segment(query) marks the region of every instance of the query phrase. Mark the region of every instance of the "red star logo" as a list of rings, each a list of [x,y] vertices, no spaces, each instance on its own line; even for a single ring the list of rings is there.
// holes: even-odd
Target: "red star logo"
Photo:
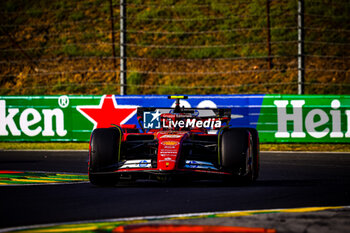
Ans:
[[[114,95],[104,95],[101,99],[100,103],[97,107],[96,105],[92,106],[76,106],[77,110],[82,114],[94,124],[94,128],[107,128],[111,127],[111,124],[121,125],[126,123],[137,111],[137,106],[129,105],[117,105],[116,99],[115,99]]]

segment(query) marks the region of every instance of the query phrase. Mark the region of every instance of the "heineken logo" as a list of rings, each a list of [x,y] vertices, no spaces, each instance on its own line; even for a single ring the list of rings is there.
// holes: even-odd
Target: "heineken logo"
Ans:
[[[31,137],[36,136],[40,134],[43,136],[53,136],[57,135],[61,137],[65,136],[67,132],[64,127],[64,115],[62,110],[58,108],[50,109],[42,109],[39,113],[39,111],[33,108],[27,108],[22,111],[18,108],[7,108],[6,112],[6,100],[0,100],[0,136],[7,136],[10,134],[14,136],[20,136],[24,134]],[[15,119],[19,119],[16,122]]]
[[[87,105],[77,106],[76,109],[84,116],[94,124],[94,128],[106,128],[111,127],[112,124],[119,125],[123,125],[131,118],[136,114],[137,110],[137,105],[118,105],[114,95],[106,95],[101,98],[99,105]]]
[[[330,104],[330,112],[320,108],[309,108],[305,109],[305,100],[275,100],[274,104],[277,108],[277,131],[275,134],[275,138],[306,138],[306,133],[315,138],[322,138],[328,135],[331,138],[344,138],[342,137],[350,138],[350,110],[345,111],[347,127],[346,129],[342,129],[342,113],[340,109],[341,105],[340,100],[333,100]],[[287,128],[289,122],[292,126],[292,132],[290,133]],[[292,106],[292,111],[287,112],[287,105]],[[346,134],[342,132],[346,130]]]

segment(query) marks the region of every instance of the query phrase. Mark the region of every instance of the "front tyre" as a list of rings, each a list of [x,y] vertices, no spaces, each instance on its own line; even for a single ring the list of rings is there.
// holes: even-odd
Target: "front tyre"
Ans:
[[[122,133],[118,128],[98,128],[93,131],[90,142],[89,161],[89,178],[90,182],[94,185],[103,186],[111,186],[116,184],[119,178],[114,174],[107,174],[113,170],[113,165],[117,164],[118,160],[119,151],[121,141]]]
[[[228,178],[226,181],[233,183],[244,184],[248,184],[255,180],[256,174],[256,169],[254,169],[254,164],[255,164],[253,155],[254,151],[253,138],[251,133],[247,129],[241,128],[232,128],[224,131],[221,136],[221,164],[223,169],[233,174],[233,176]]]
[[[260,147],[258,131],[256,129],[252,128],[246,128],[250,133],[252,137],[253,143],[253,163],[252,161],[254,172],[253,170],[254,174],[253,179],[254,181],[258,179],[260,170]]]

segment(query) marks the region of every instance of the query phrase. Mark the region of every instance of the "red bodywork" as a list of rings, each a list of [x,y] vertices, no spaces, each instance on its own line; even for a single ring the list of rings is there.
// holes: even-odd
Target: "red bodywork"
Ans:
[[[132,174],[137,174],[142,176],[140,173],[158,175],[170,175],[194,173],[205,175],[230,175],[231,173],[220,171],[219,162],[211,165],[201,166],[194,164],[190,165],[186,164],[186,160],[181,162],[185,157],[183,149],[185,143],[191,142],[200,143],[204,140],[200,138],[212,138],[214,143],[216,143],[216,150],[213,156],[215,161],[218,161],[218,144],[217,146],[218,139],[218,134],[209,134],[207,128],[184,128],[178,127],[175,129],[174,127],[170,128],[151,129],[147,132],[139,133],[134,132],[136,128],[136,125],[122,125],[121,128],[123,132],[122,142],[126,143],[131,136],[136,137],[144,135],[152,135],[153,139],[156,144],[155,157],[156,161],[152,167],[131,167],[120,166],[112,172],[125,175]],[[180,118],[183,119],[183,117],[192,118],[187,114],[178,114],[166,113],[161,115],[162,121],[172,121],[174,122]],[[212,118],[212,120],[217,120],[227,124],[231,118],[227,117],[222,117],[220,118]],[[197,163],[196,160],[189,160],[193,163]],[[221,129],[213,129],[218,132]],[[196,140],[192,140],[195,136]],[[122,144],[122,146],[127,147],[127,146]],[[127,151],[126,153],[125,152],[127,158]],[[203,162],[208,162],[204,160]]]
[[[116,160],[95,170],[89,170],[89,174],[115,174],[122,178],[156,178],[162,180],[162,177],[168,177],[178,175],[186,175],[190,174],[190,177],[196,177],[221,176],[234,175],[231,170],[222,166],[221,149],[221,133],[228,129],[231,118],[231,109],[184,109],[138,108],[138,120],[141,128],[137,129],[135,125],[127,125],[115,126],[116,135],[120,135],[118,141],[114,143],[119,148],[115,156]],[[146,128],[143,117],[145,112],[148,114],[158,114],[162,123],[162,127],[154,128]],[[187,122],[191,121],[191,124],[173,124],[182,120]],[[90,142],[90,161],[92,160],[91,153],[92,153],[91,142],[93,137],[93,133]],[[249,131],[247,140],[249,148],[251,134]],[[201,124],[192,123],[196,121],[202,121]],[[258,149],[258,142],[254,146]]]
[[[187,168],[185,169],[178,166],[181,153],[181,145],[183,141],[190,138],[192,132],[188,131],[189,132],[181,131],[159,131],[154,133],[155,138],[158,140],[157,168],[135,168],[119,169],[114,171],[122,173],[124,172],[151,171],[157,171],[161,172],[172,171],[187,172],[191,171],[196,172],[218,174],[231,174],[226,172],[225,172],[196,169]],[[124,134],[124,140],[126,140],[128,134]],[[203,136],[207,136],[209,134],[200,134]]]

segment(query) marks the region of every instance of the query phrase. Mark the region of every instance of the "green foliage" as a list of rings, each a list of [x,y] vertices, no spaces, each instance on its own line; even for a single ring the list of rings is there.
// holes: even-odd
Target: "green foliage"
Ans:
[[[117,87],[119,86],[115,85],[107,84],[103,86],[102,93],[107,94],[113,94],[117,92]]]
[[[188,55],[188,58],[192,59],[201,58],[199,59],[212,58],[216,58],[218,57],[218,53],[221,51],[216,48],[204,48],[202,49],[194,49],[189,51],[187,57]]]
[[[70,17],[70,19],[75,21],[84,19],[84,13],[81,11],[75,11],[77,12],[73,12],[71,13],[69,19]]]
[[[62,50],[61,50],[64,55],[71,56],[76,56],[81,55],[82,51],[81,50],[77,45],[72,44],[68,44],[64,46]]]
[[[182,88],[176,86],[172,86],[170,87],[161,87],[158,89],[158,93],[156,94],[165,95],[180,94],[185,93],[185,90]]]
[[[177,86],[209,85],[214,86],[264,83],[269,82],[291,83],[296,81],[296,74],[287,70],[296,68],[297,44],[297,1],[270,1],[271,43],[271,52],[273,56],[288,57],[281,61],[274,57],[274,67],[268,75],[261,73],[234,73],[220,77],[210,77],[217,82],[210,82],[211,78],[187,75],[182,80],[174,75],[170,77],[158,76],[158,73],[176,72],[181,73],[204,72],[222,72],[246,70],[267,70],[267,63],[264,59],[256,60],[242,59],[236,62],[239,57],[255,57],[267,56],[267,23],[266,0],[234,1],[208,0],[155,0],[129,0],[127,7],[127,43],[140,46],[127,46],[127,54],[128,58],[141,57],[145,60],[128,59],[128,69],[138,71],[151,71],[150,74],[128,73],[128,84],[136,85],[127,88],[130,94],[170,94],[240,93],[275,92],[294,93],[295,86],[280,86],[274,89],[242,86],[229,89],[219,88],[191,89],[182,89]],[[1,0],[0,5],[1,11],[5,12],[1,24],[10,26],[3,27],[24,50],[22,51],[1,31],[0,47],[9,50],[0,52],[0,61],[22,61],[18,64],[0,65],[0,81],[0,94],[32,93],[76,93],[89,94],[118,93],[119,88],[113,85],[91,86],[93,82],[114,84],[115,78],[113,72],[105,74],[86,72],[82,86],[69,85],[82,81],[76,80],[76,73],[69,74],[60,82],[61,75],[41,75],[36,81],[26,76],[27,72],[36,74],[35,68],[53,73],[74,70],[113,70],[112,63],[103,57],[112,57],[110,10],[109,1],[99,0],[72,1],[66,0],[52,1],[42,0]],[[350,2],[322,1],[305,1],[305,50],[307,55],[334,56],[345,57],[337,60],[328,60],[321,58],[316,61],[306,58],[312,69],[348,70],[349,42],[350,16]],[[308,93],[349,93],[348,72],[317,73],[307,73]],[[115,30],[119,31],[119,0],[113,0]],[[343,86],[317,86],[318,82],[328,83],[335,82],[348,84]],[[119,35],[116,31],[116,54],[119,55]],[[6,74],[20,74],[10,80],[6,79]],[[154,85],[163,87],[145,88],[137,85]],[[180,62],[172,63],[171,59],[185,59]],[[33,65],[31,59],[44,61]],[[76,58],[75,62],[59,58]],[[158,45],[166,47],[148,47],[148,45]],[[216,60],[208,63],[207,58]],[[225,57],[232,60],[218,60]]]
[[[128,91],[129,94],[138,95],[142,93],[142,87],[137,85],[142,85],[144,80],[142,74],[135,72],[130,72],[127,78],[127,82],[129,86],[127,87]]]

